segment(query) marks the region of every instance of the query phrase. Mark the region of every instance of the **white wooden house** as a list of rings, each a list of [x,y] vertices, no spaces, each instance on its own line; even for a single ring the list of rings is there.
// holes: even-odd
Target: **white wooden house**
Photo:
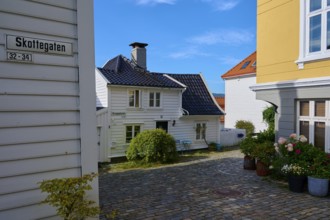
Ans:
[[[108,61],[103,68],[97,68],[95,72],[96,78],[97,110],[97,118],[100,152],[99,161],[107,161],[113,157],[125,156],[125,152],[131,139],[143,130],[162,128],[172,135],[177,141],[178,148],[191,149],[196,149],[207,148],[206,142],[220,143],[220,128],[219,117],[223,112],[214,99],[212,95],[209,91],[201,74],[170,74],[150,72],[146,70],[146,44],[138,43],[132,43],[132,61],[120,55]]]
[[[78,177],[86,173],[97,172],[97,142],[95,108],[95,90],[94,75],[89,73],[94,72],[93,2],[88,0],[37,0],[33,1],[21,0],[1,0],[0,21],[0,219],[8,220],[35,219],[59,219],[54,208],[40,202],[45,198],[45,194],[40,192],[38,182],[47,179],[67,177]],[[88,191],[88,198],[98,202],[98,183],[97,178],[92,185],[94,190]]]

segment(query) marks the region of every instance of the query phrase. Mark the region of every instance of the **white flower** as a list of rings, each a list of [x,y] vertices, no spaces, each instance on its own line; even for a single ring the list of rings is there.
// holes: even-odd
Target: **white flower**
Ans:
[[[287,149],[289,151],[293,151],[293,146],[290,142],[287,146],[288,146]]]
[[[287,140],[285,138],[281,137],[280,137],[278,141],[279,144],[284,144]]]
[[[303,135],[300,135],[299,140],[304,143],[307,142],[307,138]]]

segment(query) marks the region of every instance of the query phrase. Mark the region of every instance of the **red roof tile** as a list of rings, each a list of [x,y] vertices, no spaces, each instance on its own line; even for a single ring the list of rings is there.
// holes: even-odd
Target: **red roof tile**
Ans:
[[[235,77],[256,73],[256,51],[255,51],[230,70],[221,76],[223,79]]]

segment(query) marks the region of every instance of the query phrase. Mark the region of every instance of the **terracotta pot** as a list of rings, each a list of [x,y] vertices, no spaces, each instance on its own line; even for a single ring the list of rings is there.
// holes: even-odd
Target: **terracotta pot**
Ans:
[[[244,158],[244,162],[243,166],[244,164],[244,169],[249,170],[256,170],[256,165],[255,158],[253,158],[249,156],[245,156]]]
[[[266,176],[270,174],[269,166],[258,160],[257,159],[256,168],[256,172],[258,176]]]

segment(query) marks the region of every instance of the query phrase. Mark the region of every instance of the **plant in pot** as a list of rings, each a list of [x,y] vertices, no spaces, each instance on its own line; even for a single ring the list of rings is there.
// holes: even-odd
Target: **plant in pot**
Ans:
[[[295,192],[302,193],[304,190],[308,172],[307,165],[305,162],[302,161],[299,163],[286,164],[281,168],[281,172],[285,175],[287,176],[289,188],[290,191]]]
[[[240,148],[241,152],[245,155],[244,158],[244,163],[243,168],[249,170],[255,170],[256,168],[255,158],[252,155],[253,150],[256,145],[256,139],[250,136],[249,136],[242,140],[240,144]]]
[[[311,195],[320,197],[327,196],[328,194],[329,187],[330,169],[330,161],[329,157],[327,157],[326,153],[321,150],[317,148],[313,147],[314,148],[310,150],[311,162],[308,177],[308,191]]]
[[[270,171],[269,167],[271,164],[273,157],[274,159],[275,154],[275,150],[272,142],[268,141],[266,141],[262,143],[257,143],[257,144],[253,150],[252,155],[254,157],[257,159],[256,168],[256,172],[258,176],[264,176],[269,175]]]

